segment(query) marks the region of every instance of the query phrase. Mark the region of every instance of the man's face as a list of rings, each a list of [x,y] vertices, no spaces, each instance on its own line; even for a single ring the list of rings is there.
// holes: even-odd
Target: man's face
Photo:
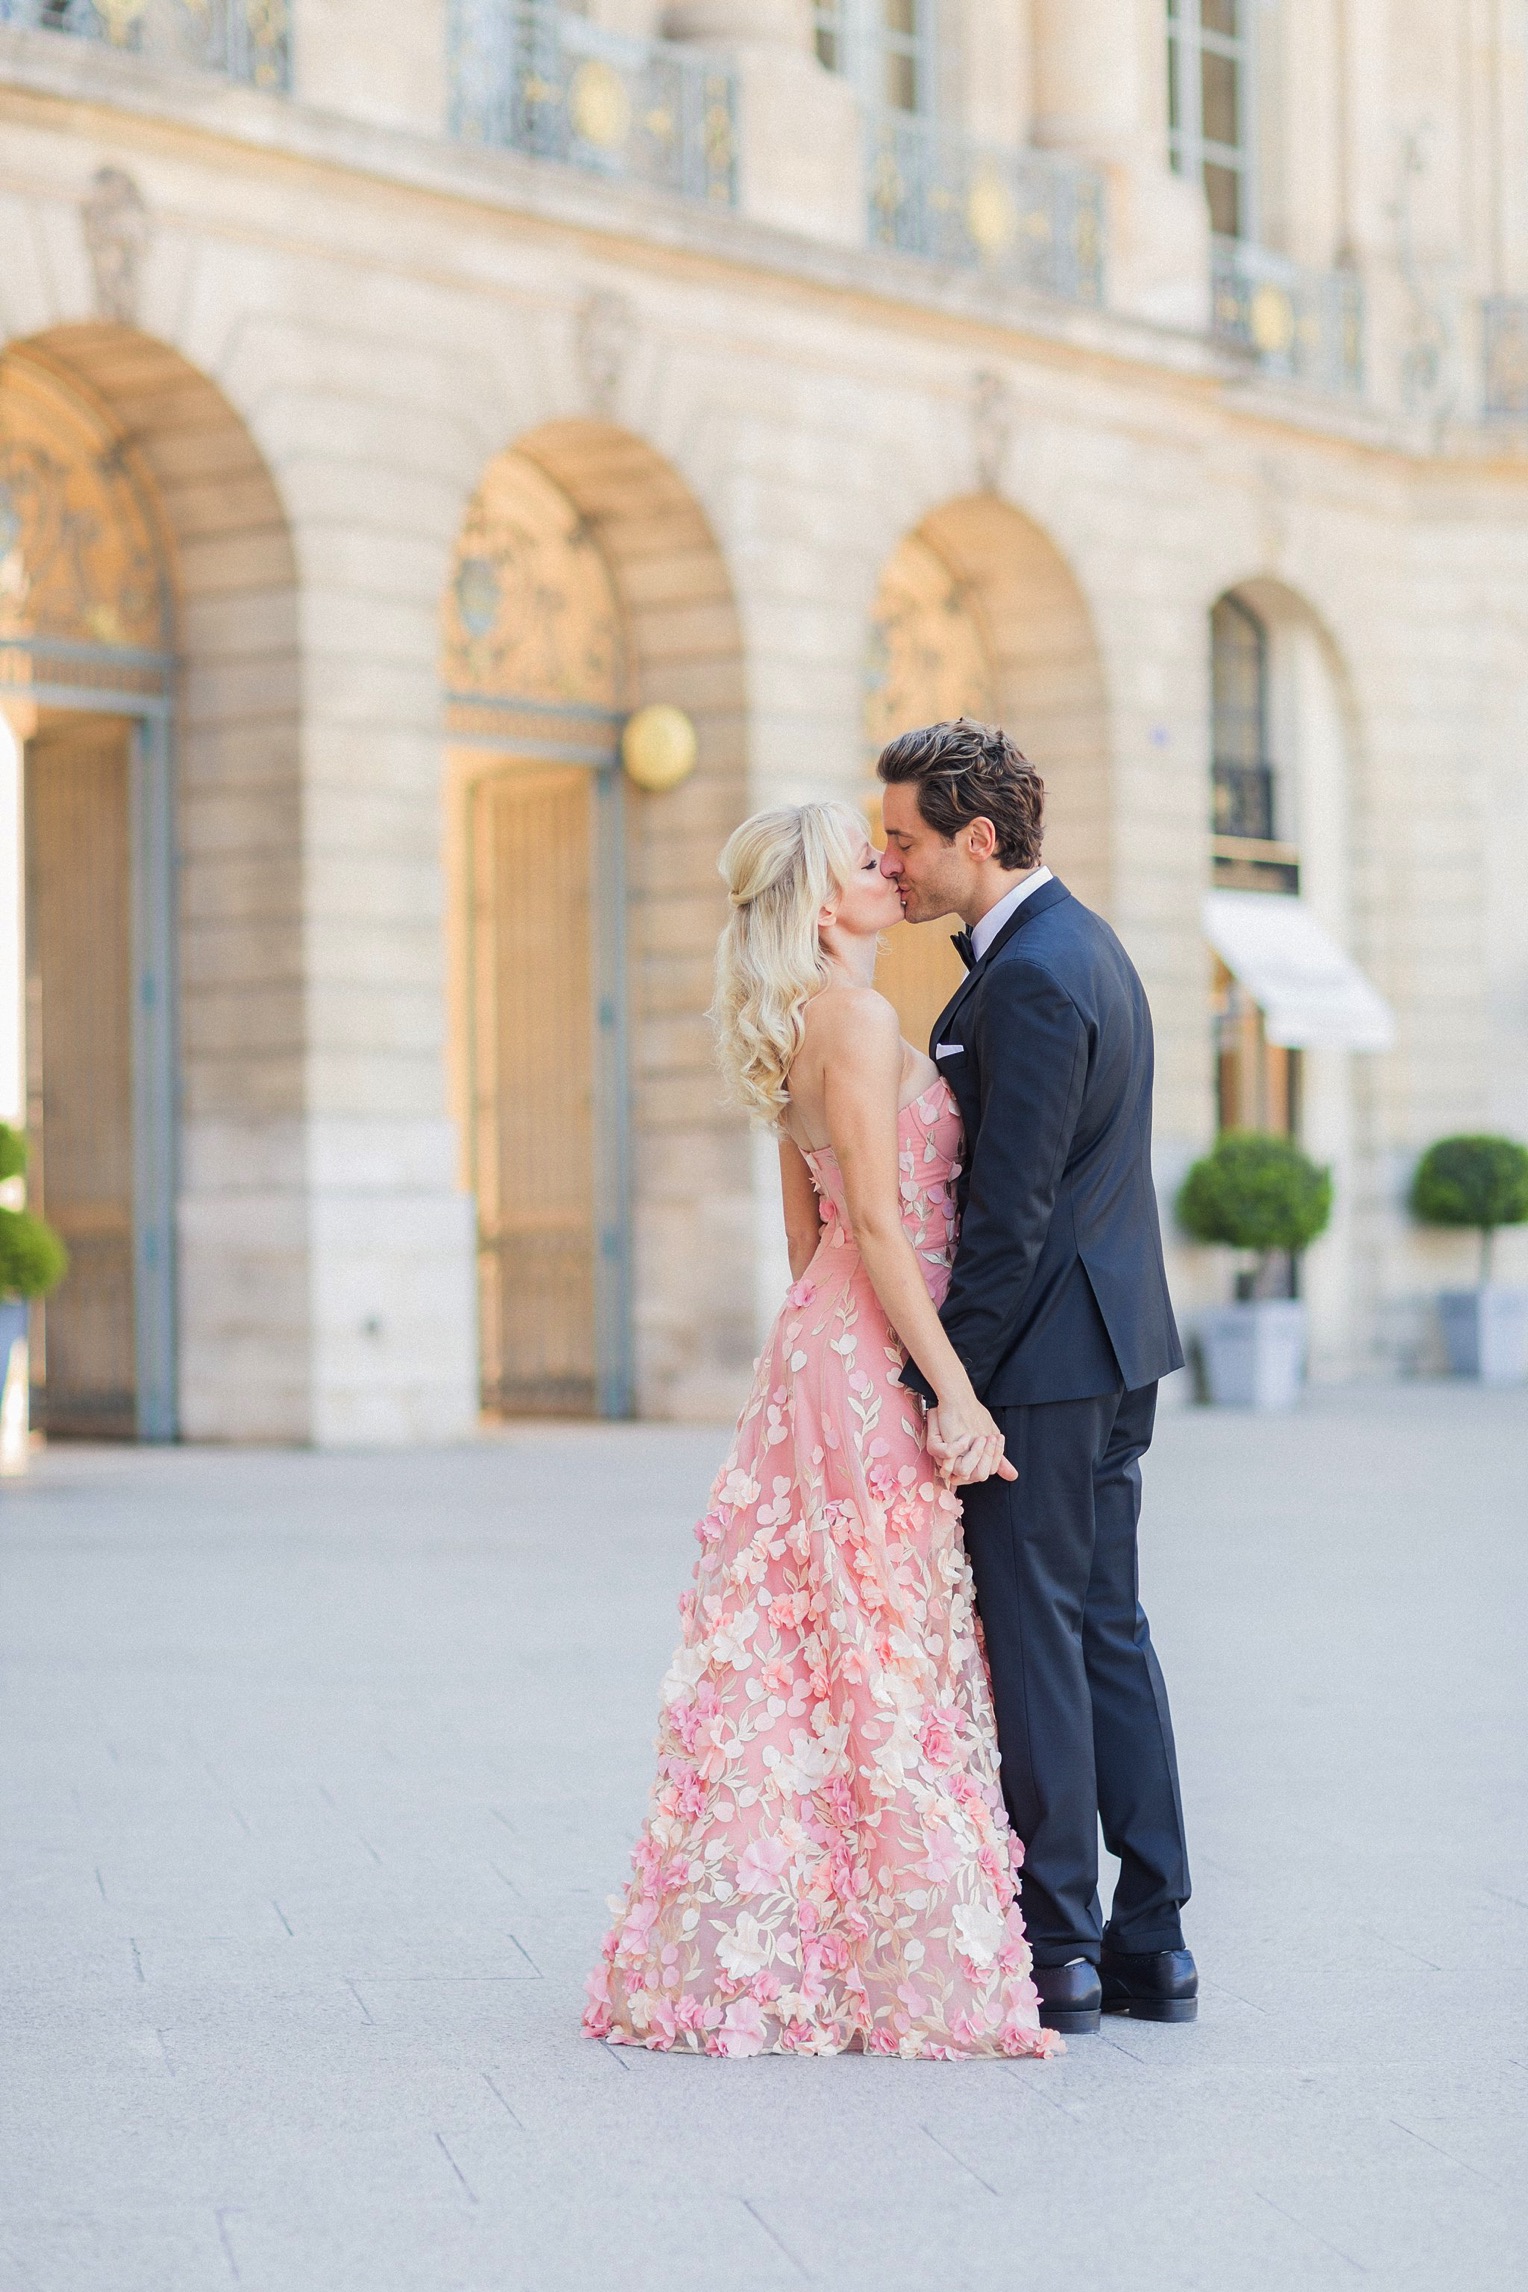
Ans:
[[[894,782],[883,789],[882,813],[887,845],[881,857],[881,872],[897,884],[907,921],[930,921],[949,914],[963,912],[975,887],[979,864],[965,847],[970,832],[948,841],[924,821],[918,808],[915,784]]]

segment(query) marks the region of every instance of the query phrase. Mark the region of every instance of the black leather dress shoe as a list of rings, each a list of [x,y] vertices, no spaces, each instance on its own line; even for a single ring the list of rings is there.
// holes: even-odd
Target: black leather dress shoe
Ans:
[[[1032,1975],[1040,2000],[1041,2025],[1067,2036],[1094,2033],[1099,2030],[1102,1995],[1098,1968],[1081,1958],[1069,1964],[1032,1968]]]
[[[1112,1952],[1105,1945],[1099,1966],[1103,2012],[1162,2022],[1190,2022],[1196,2020],[1198,1976],[1194,1960],[1189,1950],[1137,1953]]]

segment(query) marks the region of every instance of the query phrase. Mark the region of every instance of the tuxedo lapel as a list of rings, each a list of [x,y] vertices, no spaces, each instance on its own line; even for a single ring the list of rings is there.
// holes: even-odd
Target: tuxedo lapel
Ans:
[[[949,1031],[972,989],[982,966],[978,964],[972,967],[935,1023],[929,1041],[929,1056],[934,1057],[936,1044],[950,1039]]]
[[[1004,924],[983,956],[973,965],[936,1022],[929,1042],[929,1056],[934,1056],[936,1043],[950,1040],[964,1007],[992,962],[1026,924],[1051,907],[1072,896],[1059,879],[1054,877],[1024,900]]]

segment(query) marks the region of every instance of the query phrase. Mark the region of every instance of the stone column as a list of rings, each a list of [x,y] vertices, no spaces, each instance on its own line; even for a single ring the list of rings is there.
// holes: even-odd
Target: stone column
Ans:
[[[1208,217],[1201,186],[1173,175],[1168,164],[1166,129],[1166,23],[1160,0],[1033,0],[1034,141],[1041,146],[1092,161],[1106,169],[1109,191],[1108,298],[1114,307],[1159,323],[1203,330],[1209,319]]]
[[[813,44],[810,0],[678,0],[663,11],[663,28],[668,37],[715,42],[784,47],[810,53]]]
[[[749,218],[795,233],[841,244],[861,243],[865,234],[864,165],[856,94],[851,85],[816,62],[810,0],[682,0],[664,11],[663,27],[667,36],[725,47],[735,59],[739,82],[740,192],[742,209]]]
[[[1140,132],[1146,109],[1141,81],[1141,39],[1137,0],[1033,0],[1034,45],[1035,141],[1054,148],[1103,157],[1128,150]],[[1161,27],[1159,69],[1165,72],[1165,25]],[[1163,11],[1154,7],[1151,14],[1160,21]]]
[[[1030,142],[1034,103],[1033,72],[1033,28],[1029,6],[1014,6],[1014,0],[965,0],[957,67],[962,119],[974,140],[1003,148]]]
[[[384,126],[412,128],[431,135],[443,132],[446,124],[446,0],[303,0],[295,12],[294,89],[302,103]]]

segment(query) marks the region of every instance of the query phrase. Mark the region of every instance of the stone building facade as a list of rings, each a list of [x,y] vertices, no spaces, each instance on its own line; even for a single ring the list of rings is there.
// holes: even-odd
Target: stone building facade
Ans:
[[[1338,1176],[1338,1219],[1306,1266],[1320,1374],[1416,1369],[1433,1358],[1430,1293],[1467,1270],[1467,1244],[1417,1231],[1403,1205],[1416,1152],[1445,1130],[1528,1130],[1528,18],[1508,0],[592,0],[584,10],[490,0],[0,0],[0,695],[0,843],[22,923],[6,936],[0,1062],[35,1131],[33,1190],[70,1237],[76,1267],[37,1331],[37,1409],[55,1429],[334,1443],[454,1438],[490,1407],[713,1415],[733,1405],[781,1278],[770,1149],[720,1108],[703,1015],[720,908],[715,851],[745,809],[825,791],[867,800],[874,741],[907,719],[959,708],[1001,715],[1048,778],[1052,864],[1122,932],[1153,997],[1163,1200],[1224,1113],[1295,1127]],[[1297,903],[1383,998],[1381,1030],[1292,1032],[1208,944],[1207,892]],[[665,791],[620,769],[623,727],[650,703],[682,709],[698,734],[698,768]],[[886,974],[915,1025],[948,956],[894,941]],[[1185,1313],[1223,1293],[1226,1265],[1174,1237],[1172,1273]]]

